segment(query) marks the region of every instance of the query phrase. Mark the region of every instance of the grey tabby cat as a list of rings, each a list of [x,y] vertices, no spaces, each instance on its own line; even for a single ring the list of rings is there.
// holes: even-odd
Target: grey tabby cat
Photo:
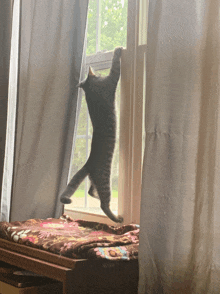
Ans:
[[[116,124],[115,101],[115,93],[120,74],[120,60],[122,48],[116,48],[114,52],[111,69],[109,75],[106,77],[99,77],[95,75],[91,68],[89,68],[88,77],[82,82],[78,86],[82,88],[85,92],[87,104],[93,127],[93,133],[90,156],[85,164],[73,177],[62,194],[60,199],[62,203],[67,204],[72,203],[70,198],[77,189],[87,175],[92,183],[88,193],[94,197],[100,199],[101,204],[101,208],[104,212],[112,221],[121,223],[124,219],[120,216],[116,217],[109,208],[110,203],[111,193],[110,184],[111,166],[116,139]]]

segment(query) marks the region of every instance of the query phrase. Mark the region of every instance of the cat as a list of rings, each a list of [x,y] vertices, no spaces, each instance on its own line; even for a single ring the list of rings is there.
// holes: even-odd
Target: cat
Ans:
[[[73,177],[62,194],[60,200],[62,203],[67,204],[72,203],[70,198],[87,175],[92,183],[88,192],[90,196],[100,199],[101,205],[101,209],[112,221],[120,223],[124,221],[121,216],[115,216],[110,209],[111,190],[110,185],[111,167],[116,138],[116,122],[115,99],[115,94],[117,85],[120,75],[120,61],[122,49],[123,48],[119,47],[115,49],[113,56],[112,63],[109,75],[106,77],[102,77],[96,76],[90,66],[87,78],[77,86],[80,87],[84,90],[87,104],[93,128],[93,132],[90,156],[85,164]]]

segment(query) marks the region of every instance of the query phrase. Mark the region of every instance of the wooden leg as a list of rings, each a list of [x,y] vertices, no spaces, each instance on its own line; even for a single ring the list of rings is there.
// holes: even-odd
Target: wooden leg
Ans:
[[[67,281],[64,281],[63,284],[63,294],[69,294],[70,292],[68,288],[68,284]]]
[[[63,282],[63,294],[75,294],[75,290],[74,283],[75,279],[74,278],[74,273],[71,271],[67,272],[66,271],[66,276],[64,281]]]

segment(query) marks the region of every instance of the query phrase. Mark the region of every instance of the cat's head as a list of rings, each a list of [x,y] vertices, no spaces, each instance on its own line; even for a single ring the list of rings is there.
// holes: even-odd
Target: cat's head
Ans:
[[[79,83],[76,87],[79,87],[85,90],[87,88],[88,88],[91,83],[92,82],[93,82],[96,77],[97,79],[97,77],[93,71],[91,67],[89,67],[89,70],[87,78],[83,81]]]

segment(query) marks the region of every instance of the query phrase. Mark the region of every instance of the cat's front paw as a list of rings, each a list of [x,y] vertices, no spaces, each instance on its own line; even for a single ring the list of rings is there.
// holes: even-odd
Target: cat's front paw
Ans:
[[[120,58],[122,53],[123,47],[117,47],[116,49],[115,47],[114,54],[115,59],[116,58]]]
[[[65,196],[61,196],[60,201],[64,204],[70,204],[72,201],[69,197]]]

